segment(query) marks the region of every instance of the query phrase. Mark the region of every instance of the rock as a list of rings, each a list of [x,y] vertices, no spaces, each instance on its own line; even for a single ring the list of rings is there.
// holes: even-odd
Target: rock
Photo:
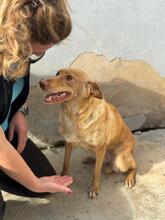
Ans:
[[[90,79],[96,81],[102,89],[105,99],[116,106],[123,117],[126,118],[126,121],[132,130],[147,128],[153,128],[164,127],[165,121],[165,79],[160,76],[150,65],[141,60],[132,61],[124,60],[120,58],[116,58],[110,62],[106,57],[92,53],[84,53],[77,58],[69,67],[74,68],[80,69],[84,71],[89,75]],[[137,120],[140,116],[140,121]]]
[[[146,118],[144,114],[140,114],[142,115],[131,116],[133,117],[128,117],[124,118],[124,120],[131,130],[137,130],[140,128],[138,127],[143,127],[144,122],[145,124]]]

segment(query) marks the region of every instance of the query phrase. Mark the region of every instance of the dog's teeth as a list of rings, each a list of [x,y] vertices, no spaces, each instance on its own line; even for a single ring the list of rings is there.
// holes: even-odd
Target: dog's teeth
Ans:
[[[60,96],[60,97],[64,97],[65,95],[65,93],[61,93]]]

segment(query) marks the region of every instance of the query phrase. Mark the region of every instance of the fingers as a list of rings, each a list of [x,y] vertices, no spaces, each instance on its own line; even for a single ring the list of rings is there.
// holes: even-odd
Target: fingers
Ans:
[[[27,132],[21,131],[18,133],[18,140],[17,151],[20,153],[22,153],[25,147],[27,140]]]
[[[8,140],[11,142],[13,140],[14,134],[14,126],[10,126],[9,129]]]
[[[71,176],[66,176],[68,175],[63,176],[57,175],[52,176],[42,177],[43,178],[46,180],[47,178],[52,181],[56,181],[56,182],[68,180],[73,180],[73,177]]]
[[[26,144],[27,138],[27,127],[25,118],[22,113],[18,112],[13,116],[13,117],[10,123],[9,130],[9,135],[8,137],[10,142],[11,142],[14,136],[14,133],[17,132],[18,134],[18,140],[17,151],[21,154],[24,149]]]
[[[43,192],[52,192],[50,193],[62,192],[67,194],[71,194],[72,192],[72,190],[66,186],[62,184],[57,182],[57,180],[54,180],[53,177],[54,176],[49,177],[43,177],[39,178],[40,184],[39,183],[40,189]],[[59,177],[55,178],[57,179]],[[71,183],[71,180],[70,181]]]
[[[59,185],[58,188],[58,192],[62,192],[67,194],[71,194],[72,192],[72,190],[67,187]]]
[[[66,186],[64,187],[71,185],[73,182],[73,178],[70,176],[63,176],[55,175],[57,176],[46,177],[50,179],[48,180],[51,181],[61,185]]]
[[[68,186],[72,184],[73,182],[73,178],[68,176],[64,176],[62,177],[59,179],[58,179],[57,183],[67,187]]]
[[[64,181],[72,179],[74,178],[71,176],[69,176],[65,175],[65,176],[64,176],[57,175],[53,176],[53,179],[57,181]]]
[[[27,132],[22,130],[22,131],[17,132],[18,134],[18,140],[17,151],[20,153],[22,153],[25,147],[27,139]],[[15,130],[14,126],[11,125],[9,128],[9,133],[8,138],[10,142],[13,140]]]
[[[40,180],[42,182],[43,186],[47,188],[48,192],[61,192],[65,193],[70,194],[72,193],[71,189],[70,189],[67,187],[73,183],[73,178],[70,176],[61,176],[57,175],[55,176],[41,177]],[[43,190],[46,191],[46,189]]]

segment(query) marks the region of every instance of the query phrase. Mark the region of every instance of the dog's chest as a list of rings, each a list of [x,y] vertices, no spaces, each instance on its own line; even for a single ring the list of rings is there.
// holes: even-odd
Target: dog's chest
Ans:
[[[66,114],[65,112],[65,115],[63,114],[60,115],[60,124],[59,131],[64,137],[67,142],[75,142],[79,141],[78,136],[77,138],[78,134],[78,130],[77,117],[76,113],[75,115]]]
[[[79,116],[79,114],[70,115],[68,114],[61,114],[60,121],[60,128],[59,130],[60,132],[64,137],[67,142],[71,142],[74,143],[80,147],[91,149],[95,149],[98,145],[100,145],[101,136],[103,132],[104,129],[102,128],[103,124],[102,125],[94,122],[98,120],[98,112],[96,115],[95,111],[91,111],[91,112],[88,116],[82,117]],[[103,131],[100,133],[101,129]]]

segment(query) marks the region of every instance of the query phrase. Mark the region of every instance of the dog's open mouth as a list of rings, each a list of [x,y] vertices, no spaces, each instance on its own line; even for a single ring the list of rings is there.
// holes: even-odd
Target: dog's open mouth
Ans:
[[[59,93],[54,93],[44,94],[43,101],[44,99],[44,102],[48,103],[61,102],[67,100],[71,95],[71,93],[69,92],[57,92]]]

